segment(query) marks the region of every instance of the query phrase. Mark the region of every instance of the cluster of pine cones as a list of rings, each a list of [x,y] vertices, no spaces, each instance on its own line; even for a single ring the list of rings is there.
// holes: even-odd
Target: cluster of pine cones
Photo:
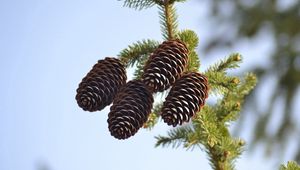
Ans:
[[[112,103],[108,117],[108,125],[111,135],[118,139],[126,139],[135,134],[143,125],[147,120],[152,108],[154,100],[153,93],[162,92],[171,87],[170,91],[163,105],[161,112],[161,116],[165,123],[174,126],[181,125],[185,122],[189,122],[192,117],[196,114],[205,103],[205,100],[208,96],[208,82],[206,77],[200,73],[192,72],[184,72],[188,62],[188,50],[185,44],[179,40],[169,40],[162,43],[150,56],[145,65],[143,74],[140,80],[133,80],[126,82],[127,77],[125,68],[119,59],[108,57],[103,60],[99,60],[82,80],[77,90],[76,99],[78,104],[83,110],[92,112],[101,110]]]

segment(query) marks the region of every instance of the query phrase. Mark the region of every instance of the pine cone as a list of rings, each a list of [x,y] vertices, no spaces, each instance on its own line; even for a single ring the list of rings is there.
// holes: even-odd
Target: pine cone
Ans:
[[[99,60],[97,64],[95,64],[88,74],[84,77],[78,87],[77,92],[76,99],[78,104],[83,110],[92,112],[93,111],[101,110],[107,105],[111,104],[119,88],[126,83],[127,75],[126,77],[126,72],[124,67],[118,59],[114,58],[107,57],[103,60]]]
[[[208,96],[208,83],[207,78],[203,75],[199,73],[193,72],[184,74],[180,79],[178,79],[175,83],[171,89],[163,105],[161,113],[162,118],[167,125],[177,126],[178,124],[181,125],[185,122],[189,122],[191,118],[195,115],[196,112],[200,111],[200,108],[205,104],[205,100]]]
[[[180,77],[184,70],[187,64],[188,56],[188,50],[185,44],[178,40],[170,40],[164,42],[155,50],[146,63],[144,68],[144,72],[142,76],[143,81],[149,88],[153,92],[161,92],[167,89],[174,84],[176,80]]]
[[[107,121],[109,125],[109,130],[112,136],[118,139],[124,139],[128,138],[136,133],[141,126],[146,122],[151,111],[154,99],[150,92],[143,83],[139,80],[133,80],[128,82],[125,86],[122,87],[113,102],[113,104],[110,109],[110,113],[108,115],[108,119]]]

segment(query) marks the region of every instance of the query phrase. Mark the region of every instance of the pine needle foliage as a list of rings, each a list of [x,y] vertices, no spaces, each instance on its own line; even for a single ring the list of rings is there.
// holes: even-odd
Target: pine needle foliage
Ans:
[[[156,136],[157,142],[155,145],[156,147],[161,146],[165,147],[171,145],[173,146],[171,147],[179,147],[182,143],[186,143],[188,140],[188,138],[189,134],[194,130],[189,126],[182,126],[184,127],[177,128],[170,130],[167,134],[167,136]]]
[[[125,65],[127,68],[130,67],[134,66],[135,64],[145,60],[145,57],[147,57],[158,47],[159,43],[159,42],[153,40],[147,39],[149,40],[145,40],[139,41],[130,45],[125,49],[121,51],[119,55],[118,55],[120,59]]]
[[[126,7],[132,8],[138,10],[146,9],[152,7],[154,4],[155,6],[155,1],[153,0],[125,0],[123,6]]]
[[[300,170],[300,166],[295,162],[294,161],[290,161],[286,164],[288,165],[281,165],[280,170]]]
[[[229,69],[231,69],[238,68],[240,63],[241,63],[242,58],[240,54],[237,53],[231,54],[229,57],[222,60],[208,68],[207,72],[211,71],[212,72],[220,72],[225,71]]]
[[[194,31],[190,30],[186,29],[188,30],[179,31],[176,36],[179,39],[186,44],[189,51],[190,51],[189,54],[187,69],[187,71],[197,71],[200,66],[200,61],[197,52],[196,52],[199,41],[199,39],[197,35]]]
[[[164,4],[159,6],[159,15],[161,27],[162,34],[164,39],[166,40],[171,39],[173,39],[176,34],[178,30],[178,17],[176,13],[176,10],[173,4],[167,1],[166,0]]]
[[[255,75],[251,73],[247,73],[242,76],[234,76],[227,73],[231,69],[237,69],[242,61],[241,54],[234,53],[227,57],[210,66],[202,73],[207,77],[210,89],[210,94],[214,94],[217,98],[215,102],[206,104],[202,108],[189,123],[183,125],[169,130],[166,135],[160,135],[156,137],[157,142],[154,147],[164,147],[171,146],[175,148],[182,146],[187,149],[200,148],[206,152],[212,169],[217,170],[231,170],[235,169],[235,163],[237,158],[242,154],[245,141],[239,138],[233,137],[229,130],[230,123],[237,120],[241,111],[245,98],[255,86],[257,81]],[[162,40],[169,40],[178,39],[186,45],[189,51],[188,58],[188,63],[185,72],[195,71],[200,72],[200,59],[196,51],[199,41],[197,34],[193,31],[187,29],[182,31],[178,30],[178,24],[176,10],[174,6],[175,2],[183,2],[186,0],[124,0],[124,6],[139,10],[148,8],[156,5],[158,6],[162,35]],[[136,79],[140,79],[143,72],[143,68],[146,61],[153,51],[158,48],[160,41],[148,39],[136,42],[120,52],[119,57],[122,62],[128,68],[135,66],[135,70],[134,75]],[[162,102],[158,101],[144,126],[143,127],[150,130],[158,123],[162,106]],[[291,162],[287,167],[291,167],[295,167]],[[165,92],[156,94],[163,96]],[[282,166],[282,170],[286,167]]]

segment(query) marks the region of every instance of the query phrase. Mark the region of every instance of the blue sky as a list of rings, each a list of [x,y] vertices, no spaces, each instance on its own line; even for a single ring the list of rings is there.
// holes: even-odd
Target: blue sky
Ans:
[[[51,170],[115,170],[119,169],[128,170],[183,169],[210,169],[204,152],[199,149],[188,151],[184,149],[154,148],[154,135],[164,134],[171,128],[160,122],[153,131],[141,130],[133,137],[124,141],[117,140],[110,136],[106,121],[109,108],[97,113],[90,113],[82,111],[77,105],[75,99],[75,91],[82,78],[97,60],[109,56],[115,56],[124,48],[133,42],[147,38],[161,40],[160,29],[156,7],[143,11],[136,11],[126,8],[122,8],[122,3],[116,0],[111,1],[89,0],[0,0],[0,74],[1,79],[0,90],[1,94],[0,103],[0,170],[36,170],[37,165],[42,164],[49,165]],[[206,9],[194,0],[178,6],[180,28],[187,28],[195,30],[200,35],[200,43],[206,39],[206,32],[211,31],[204,25],[209,23],[203,15]],[[256,152],[250,157],[246,152],[238,162],[237,169],[253,169],[253,165],[258,169],[274,169],[274,161],[264,160],[261,152]],[[267,44],[257,50],[265,54],[271,46]],[[230,52],[226,51],[216,52],[215,55],[227,56]],[[254,53],[240,46],[241,53]],[[245,60],[245,66],[255,62],[254,59]],[[202,65],[208,64],[213,61],[209,60]]]

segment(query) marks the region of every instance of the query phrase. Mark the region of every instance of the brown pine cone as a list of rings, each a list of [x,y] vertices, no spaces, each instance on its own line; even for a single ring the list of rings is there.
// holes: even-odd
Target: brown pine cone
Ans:
[[[78,104],[83,110],[92,112],[93,111],[101,110],[108,105],[111,104],[119,88],[126,83],[127,78],[125,68],[122,64],[119,59],[107,57],[103,60],[99,60],[97,64],[95,64],[88,74],[83,78],[77,90],[76,99]]]
[[[146,122],[151,111],[154,99],[151,93],[146,87],[142,81],[138,80],[132,80],[122,87],[113,102],[113,104],[110,109],[110,113],[108,115],[108,119],[107,121],[109,125],[109,130],[112,136],[118,139],[124,139],[128,138],[136,133],[139,129]]]
[[[205,100],[208,96],[208,83],[207,78],[203,75],[199,73],[193,72],[184,74],[180,79],[178,79],[175,83],[171,89],[163,105],[161,112],[161,116],[166,124],[174,126],[181,125],[185,122],[189,122],[192,117],[198,112],[205,103]]]
[[[146,63],[144,68],[144,72],[142,76],[143,81],[148,87],[152,92],[161,92],[167,89],[174,84],[176,80],[180,77],[184,70],[187,64],[188,58],[188,50],[185,44],[178,40],[170,40],[164,42],[155,50]]]

